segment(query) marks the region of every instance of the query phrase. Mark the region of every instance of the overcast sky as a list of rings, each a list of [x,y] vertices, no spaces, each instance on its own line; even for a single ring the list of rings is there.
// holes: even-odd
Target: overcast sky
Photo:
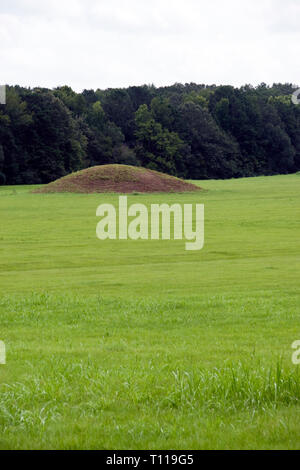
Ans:
[[[1,68],[0,83],[17,84],[24,86],[41,86],[51,88],[66,84],[79,91],[85,88],[95,88],[121,87],[152,83],[157,86],[188,82],[242,85],[248,83],[255,85],[263,81],[270,84],[274,82],[289,82],[300,85],[300,0],[0,0],[0,54]]]

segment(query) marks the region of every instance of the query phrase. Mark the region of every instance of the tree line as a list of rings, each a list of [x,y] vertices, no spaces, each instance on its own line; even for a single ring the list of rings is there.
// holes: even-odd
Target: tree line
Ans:
[[[18,86],[7,86],[7,105],[0,105],[0,184],[30,184],[47,183],[74,171],[95,165],[118,163],[142,166],[189,179],[229,178],[292,173],[300,170],[300,107],[292,103],[291,96],[295,90],[292,84],[275,84],[269,87],[264,83],[256,87],[249,85],[237,88],[231,86],[201,85],[190,83],[157,88],[153,85],[133,86],[125,89],[89,90],[77,93],[67,86],[51,89],[37,88],[31,89]]]

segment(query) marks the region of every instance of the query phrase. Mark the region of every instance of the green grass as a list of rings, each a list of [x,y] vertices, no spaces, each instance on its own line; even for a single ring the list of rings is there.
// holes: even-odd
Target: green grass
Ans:
[[[0,339],[6,342],[8,364],[0,366],[0,449],[255,449],[300,448],[300,370],[291,361],[292,353],[291,344],[300,337],[300,216],[300,178],[297,174],[226,181],[202,181],[197,183],[208,191],[194,194],[129,195],[129,203],[205,203],[205,248],[198,252],[186,252],[183,241],[101,241],[96,238],[96,207],[103,202],[117,203],[118,195],[48,194],[31,194],[32,187],[1,187],[0,193]]]

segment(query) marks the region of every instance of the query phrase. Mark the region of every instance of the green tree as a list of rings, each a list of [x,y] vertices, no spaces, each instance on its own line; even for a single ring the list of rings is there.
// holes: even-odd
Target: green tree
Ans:
[[[183,156],[188,153],[188,148],[176,133],[164,129],[161,124],[155,121],[152,114],[149,110],[147,105],[141,105],[135,115],[136,132],[135,133],[137,140],[136,152],[137,156],[144,166],[153,169],[167,172],[174,175],[185,175],[185,164]]]

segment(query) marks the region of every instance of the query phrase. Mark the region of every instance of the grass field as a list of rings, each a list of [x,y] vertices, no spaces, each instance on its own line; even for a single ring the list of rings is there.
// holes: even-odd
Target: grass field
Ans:
[[[291,344],[300,338],[300,174],[224,181],[197,181],[206,191],[192,194],[129,195],[129,202],[154,203],[205,203],[205,248],[198,252],[186,252],[183,241],[101,241],[96,238],[96,207],[103,202],[117,203],[118,195],[48,194],[31,194],[32,187],[0,187],[0,338],[7,347],[7,365],[0,365],[0,448],[5,449],[279,449],[300,449],[300,366],[293,365]]]

